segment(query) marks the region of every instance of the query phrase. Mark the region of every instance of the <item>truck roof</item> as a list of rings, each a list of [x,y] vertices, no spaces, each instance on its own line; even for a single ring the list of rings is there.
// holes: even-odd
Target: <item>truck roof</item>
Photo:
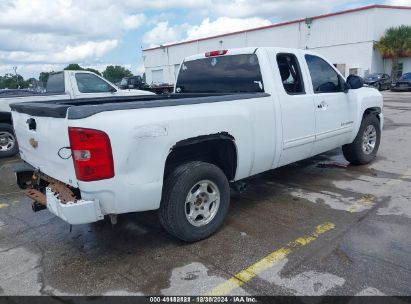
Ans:
[[[221,50],[212,50],[205,52],[185,57],[184,61],[189,61],[206,58],[206,54],[210,52],[219,52],[217,51],[226,52],[223,54],[220,56],[227,55],[254,54],[257,50],[262,49],[272,50],[277,51],[294,53],[297,51],[307,53],[312,53],[312,52],[294,48],[274,47],[258,47],[253,47],[233,48]],[[221,55],[216,55],[219,56]]]

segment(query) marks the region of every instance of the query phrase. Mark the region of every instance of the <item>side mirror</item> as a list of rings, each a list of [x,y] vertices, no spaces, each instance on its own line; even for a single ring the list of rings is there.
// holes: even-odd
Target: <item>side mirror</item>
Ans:
[[[109,92],[113,93],[118,91],[113,87],[110,87]]]
[[[349,75],[347,78],[347,82],[349,89],[358,89],[364,86],[364,82],[363,78],[355,75]]]

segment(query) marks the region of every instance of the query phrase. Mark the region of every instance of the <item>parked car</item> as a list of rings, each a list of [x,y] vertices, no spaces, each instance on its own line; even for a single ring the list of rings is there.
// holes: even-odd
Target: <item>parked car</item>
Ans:
[[[0,157],[6,157],[14,155],[18,153],[18,146],[13,129],[9,104],[19,102],[42,101],[64,99],[76,99],[88,97],[127,96],[135,96],[153,94],[149,92],[140,90],[126,91],[119,90],[116,86],[105,79],[91,72],[85,71],[69,71],[64,71],[50,74],[47,84],[45,93],[39,93],[34,91],[22,90],[10,90],[10,92],[3,93],[4,91],[0,94]]]
[[[391,86],[391,78],[388,74],[380,73],[375,73],[369,75],[364,78],[364,83],[369,86],[373,86],[374,87],[380,91],[383,90],[389,90]]]
[[[117,214],[159,209],[160,222],[169,233],[185,241],[195,241],[208,237],[221,226],[228,212],[230,199],[229,185],[253,175],[313,156],[341,146],[346,159],[354,165],[367,164],[375,158],[379,146],[383,120],[383,99],[377,89],[362,87],[362,79],[352,75],[346,81],[337,69],[327,60],[311,51],[281,48],[247,48],[213,51],[185,58],[178,75],[175,94],[137,97],[131,101],[122,97],[85,99],[74,102],[67,100],[35,102],[12,105],[12,114],[23,163],[15,167],[18,183],[34,201],[33,210],[47,209],[70,224],[79,224],[99,221],[109,214],[115,223]]]
[[[142,77],[140,76],[133,76],[129,77],[126,77],[121,80],[120,87],[122,89],[134,89],[145,90],[158,94],[168,94],[172,92],[173,92],[174,86],[170,84],[165,84],[167,83],[161,84],[149,85],[143,81]]]
[[[397,81],[393,83],[391,87],[391,91],[411,91],[411,72],[410,72],[402,75]]]

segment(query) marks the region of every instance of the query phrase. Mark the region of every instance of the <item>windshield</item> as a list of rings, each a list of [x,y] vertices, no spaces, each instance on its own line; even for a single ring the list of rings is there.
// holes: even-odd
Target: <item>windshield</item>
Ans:
[[[367,76],[364,78],[367,80],[377,80],[382,78],[382,74],[371,74]]]
[[[257,56],[254,54],[241,54],[243,55],[220,56],[194,60],[183,63],[179,71],[176,87],[176,93],[245,93],[264,92],[262,76]]]
[[[411,73],[405,73],[407,74],[403,74],[400,79],[401,80],[411,80]]]

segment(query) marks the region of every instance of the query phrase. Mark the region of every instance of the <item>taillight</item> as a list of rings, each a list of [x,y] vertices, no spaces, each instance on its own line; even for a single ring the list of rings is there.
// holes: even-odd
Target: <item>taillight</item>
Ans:
[[[229,51],[227,50],[215,50],[217,51],[213,51],[207,52],[205,53],[205,57],[210,57],[224,55]]]
[[[95,181],[114,177],[114,166],[111,145],[109,137],[105,132],[97,130],[84,128],[75,128],[69,127],[68,130],[69,134],[70,146],[76,174],[78,180],[85,181]]]

